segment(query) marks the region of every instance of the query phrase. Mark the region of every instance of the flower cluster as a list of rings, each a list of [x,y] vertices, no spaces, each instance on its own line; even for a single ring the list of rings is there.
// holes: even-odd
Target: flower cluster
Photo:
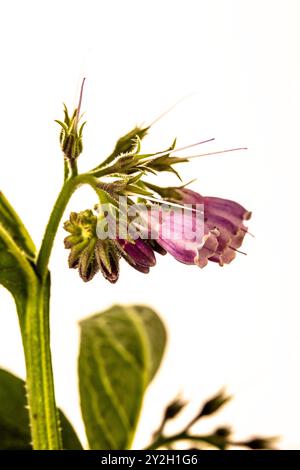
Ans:
[[[165,409],[160,426],[154,434],[152,442],[147,449],[153,449],[164,448],[173,449],[175,445],[182,441],[189,443],[194,446],[188,450],[200,450],[213,449],[226,450],[234,448],[245,448],[259,450],[267,449],[272,450],[277,440],[277,437],[263,437],[257,436],[242,441],[238,441],[233,438],[233,433],[231,428],[227,426],[218,427],[211,432],[203,434],[195,434],[192,427],[204,417],[208,418],[214,416],[231,398],[222,390],[202,404],[199,410],[194,417],[187,422],[181,431],[170,435],[166,433],[166,425],[171,421],[177,418],[185,409],[187,402],[183,401],[180,397],[175,398]]]
[[[88,173],[93,180],[93,186],[99,198],[100,215],[90,210],[71,214],[64,227],[69,233],[65,240],[65,248],[70,249],[69,262],[70,268],[77,268],[83,280],[89,282],[99,270],[112,284],[119,278],[119,260],[123,257],[134,269],[146,274],[156,263],[155,252],[164,255],[168,253],[181,263],[205,267],[209,261],[223,265],[231,263],[243,242],[248,229],[244,223],[252,214],[237,202],[216,197],[203,196],[185,186],[177,187],[161,187],[153,184],[146,179],[148,175],[155,175],[167,171],[180,176],[173,166],[188,161],[190,157],[173,156],[173,153],[183,149],[176,149],[176,139],[166,151],[145,154],[141,152],[141,141],[148,131],[150,127],[137,127],[118,140],[111,155]],[[105,240],[98,236],[97,227],[100,218],[104,219],[104,206],[109,205],[108,213],[114,213],[117,220],[122,212],[119,202],[119,197],[125,197],[129,208],[137,202],[143,202],[147,215],[145,223],[156,236],[122,236],[118,234]],[[65,108],[65,123],[62,127],[61,141],[65,155],[76,160],[78,156],[76,150],[82,139],[82,126],[77,134],[77,110],[70,119]],[[194,225],[199,211],[199,207],[203,208],[203,224],[197,236],[193,239],[186,236],[187,225]],[[172,215],[164,213],[163,208],[166,203],[171,207],[189,208],[189,214],[178,221]],[[172,226],[171,232],[161,230],[167,224]],[[69,142],[73,150],[69,153]]]
[[[184,240],[184,227],[175,225],[175,232],[171,233],[169,238],[164,235],[154,239],[125,239],[117,236],[116,239],[99,239],[97,233],[97,216],[90,209],[80,213],[71,213],[69,220],[63,226],[70,234],[65,239],[65,247],[70,249],[69,268],[78,268],[80,275],[84,281],[89,281],[100,270],[105,278],[113,283],[117,281],[119,274],[119,260],[122,256],[132,267],[143,273],[147,273],[156,263],[155,252],[163,255],[169,253],[177,260],[186,264],[194,264],[202,268],[210,261],[215,262],[222,266],[229,263],[234,259],[238,249],[241,245],[248,230],[243,221],[249,219],[250,213],[236,202],[214,197],[204,197],[197,193],[188,189],[168,188],[174,195],[170,200],[176,200],[186,204],[204,204],[204,236],[198,241]],[[160,223],[157,218],[149,218],[150,222],[156,225]],[[161,223],[165,223],[166,217]]]
[[[90,281],[99,270],[106,279],[113,283],[117,282],[119,275],[119,260],[122,256],[132,267],[141,272],[148,274],[150,267],[154,266],[156,261],[153,249],[156,245],[140,239],[133,241],[118,238],[114,240],[108,239],[102,240],[97,237],[97,216],[89,209],[79,213],[72,212],[68,221],[64,222],[64,229],[70,234],[64,239],[65,248],[70,249],[69,260],[69,267],[74,269],[78,268],[80,276],[85,282]]]

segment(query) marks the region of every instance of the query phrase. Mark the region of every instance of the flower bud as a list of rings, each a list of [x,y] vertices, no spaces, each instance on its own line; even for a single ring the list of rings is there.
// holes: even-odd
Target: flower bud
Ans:
[[[114,244],[111,240],[101,240],[97,238],[96,228],[97,224],[97,218],[90,209],[79,213],[71,212],[69,220],[64,223],[64,229],[70,233],[65,239],[64,242],[66,248],[71,250],[69,256],[68,262],[70,268],[78,269],[80,277],[86,282],[90,281],[99,270],[100,270],[104,277],[112,283],[117,282],[119,275],[119,261],[120,255]]]
[[[229,437],[231,434],[232,433],[230,428],[228,427],[220,427],[216,429],[214,434],[217,436],[221,438],[229,438]]]
[[[99,265],[98,265],[94,250],[96,242],[96,238],[92,238],[84,249],[81,253],[79,258],[78,267],[79,274],[85,283],[86,282],[90,281],[99,270]]]
[[[158,242],[154,239],[153,240],[149,239],[150,240],[145,240],[145,241],[154,251],[163,256],[167,254],[167,252],[164,248],[160,246]]]
[[[85,240],[90,240],[96,233],[96,228],[97,218],[91,210],[86,210],[79,213],[73,212],[70,215],[69,220],[64,223],[64,229],[71,234],[65,238],[64,243],[66,248],[71,248]]]
[[[95,254],[98,265],[103,275],[109,282],[113,283],[117,282],[119,275],[119,260],[120,256],[116,249],[111,241],[107,240],[97,240],[95,247]]]
[[[78,128],[78,122],[80,118],[77,113],[78,113],[78,108],[73,112],[72,116],[69,116],[68,111],[64,104],[64,110],[65,118],[63,122],[59,120],[55,120],[61,127],[60,135],[59,139],[63,153],[66,159],[72,161],[76,160],[81,153],[83,148],[82,139],[82,134],[85,122]]]
[[[272,437],[267,438],[269,437],[263,438],[257,437],[250,440],[238,443],[236,444],[238,445],[245,446],[253,450],[264,450],[268,449],[271,450],[273,449],[274,441],[276,441],[276,438]]]
[[[170,419],[172,419],[177,416],[180,412],[186,405],[186,403],[182,400],[179,398],[177,398],[171,402],[167,407],[165,411],[164,420],[166,421]]]
[[[139,151],[140,144],[140,140],[144,138],[148,131],[150,127],[144,127],[146,128],[136,126],[136,127],[120,138],[118,140],[113,151],[97,168],[101,168],[108,165],[122,155],[122,160],[118,162],[114,166],[110,167],[112,173],[121,171],[122,168],[127,168],[126,164],[128,163],[130,167],[131,166],[133,155]]]
[[[115,241],[117,249],[119,250],[121,256],[133,267],[137,270],[143,273],[148,273],[151,267],[152,267],[156,264],[156,260],[154,252],[150,245],[148,245],[143,239],[139,239],[132,241],[121,239]]]
[[[99,269],[97,262],[94,255],[94,248],[97,241],[96,230],[97,217],[93,213],[91,210],[86,210],[79,213],[72,212],[70,215],[69,220],[64,223],[64,229],[70,233],[64,240],[65,249],[71,249],[68,261],[70,268],[78,269],[80,275],[85,282],[89,281]]]
[[[221,391],[211,399],[206,402],[203,406],[198,415],[198,419],[204,416],[207,416],[212,414],[219,410],[221,407],[231,399],[231,397],[226,395],[223,391]]]
[[[67,246],[66,240],[69,239],[69,237],[68,236],[65,240],[65,248],[70,248],[71,250],[69,255],[68,262],[69,268],[73,269],[77,269],[79,264],[80,257],[82,253],[86,247],[88,245],[89,241],[88,239],[83,240],[79,243],[76,244],[72,246]]]
[[[116,144],[113,152],[111,156],[115,157],[121,154],[131,153],[135,149],[136,145],[136,140],[137,138],[141,140],[144,138],[147,133],[149,129],[149,127],[144,128],[136,126],[136,127],[120,138],[119,139]]]

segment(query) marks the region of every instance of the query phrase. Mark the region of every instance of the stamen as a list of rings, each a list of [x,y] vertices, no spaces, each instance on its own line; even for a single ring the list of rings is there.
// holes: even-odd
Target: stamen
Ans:
[[[80,120],[80,113],[82,102],[84,86],[86,78],[85,76],[82,81],[80,92],[79,101],[76,114],[75,123],[75,129],[77,129],[79,118]]]
[[[243,229],[239,229],[244,232],[245,232],[245,233],[250,235],[251,237],[255,238],[255,235],[248,231],[248,230],[241,228]]]
[[[164,151],[162,152],[158,152],[154,154],[151,155],[151,158],[155,158],[161,156],[167,155],[171,153],[185,150],[196,146],[210,142],[215,140],[215,138],[211,138],[209,139],[185,146],[180,148],[176,148],[169,150]],[[187,157],[185,158],[189,158],[191,157]]]
[[[249,150],[245,147],[240,147],[242,148],[236,148],[228,149],[220,151],[211,152],[197,155],[190,156],[186,157],[186,158],[190,160],[191,159],[206,156],[219,154],[231,152],[236,151],[245,150]]]
[[[187,207],[187,206],[176,203],[169,202],[168,200],[164,199],[160,199],[153,197],[141,195],[142,198],[151,201],[156,202],[161,204],[165,204],[169,206],[175,207],[182,208],[186,210],[194,212],[203,213],[203,211],[195,209],[196,208]]]
[[[239,253],[240,254],[247,255],[247,253],[241,251],[229,245],[228,246],[229,248]]]
[[[161,114],[156,118],[149,124],[149,127],[151,127],[168,114],[176,107],[181,103],[192,96],[193,96],[197,93],[191,93],[183,97],[176,102],[172,106],[168,108]]]

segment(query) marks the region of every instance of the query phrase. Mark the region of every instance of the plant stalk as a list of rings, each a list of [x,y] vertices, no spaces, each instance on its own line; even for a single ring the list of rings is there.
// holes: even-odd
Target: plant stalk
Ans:
[[[49,272],[44,283],[40,283],[38,279],[31,287],[28,299],[25,317],[21,323],[21,327],[25,357],[27,376],[26,382],[31,430],[32,444],[34,450],[58,450],[62,449],[62,443],[58,413],[55,401],[50,344],[49,315],[50,275]]]
[[[60,222],[67,205],[74,191],[80,186],[84,184],[89,184],[96,192],[100,191],[97,187],[97,180],[94,176],[87,174],[83,174],[72,177],[65,182],[54,206],[48,223],[46,229],[37,261],[37,269],[42,281],[47,274],[49,261],[56,233]]]
[[[73,174],[64,184],[51,213],[37,260],[37,276],[28,262],[24,260],[30,276],[25,317],[20,318],[20,322],[26,365],[27,376],[26,380],[33,450],[62,450],[62,440],[58,412],[55,401],[54,385],[51,356],[50,341],[49,314],[50,284],[50,274],[48,268],[49,261],[56,233],[63,214],[70,199],[75,190],[82,184],[89,184],[98,193],[97,180],[92,176],[87,174],[79,175]]]

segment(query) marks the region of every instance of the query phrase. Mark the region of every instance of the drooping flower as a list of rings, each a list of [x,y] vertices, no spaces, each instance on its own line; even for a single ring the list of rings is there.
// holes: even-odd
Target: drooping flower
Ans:
[[[174,236],[170,239],[166,238],[159,238],[158,243],[173,256],[178,260],[186,264],[195,264],[202,268],[207,265],[208,261],[218,262],[220,266],[228,264],[235,258],[237,250],[242,244],[244,237],[248,230],[243,222],[251,217],[251,213],[239,204],[233,201],[215,197],[205,197],[187,188],[164,188],[165,190],[162,195],[171,202],[193,205],[203,205],[204,209],[204,223],[203,236],[199,244],[199,240],[193,242],[182,237],[178,239]],[[188,219],[186,216],[183,223],[188,223]],[[178,228],[182,231],[182,226]]]
[[[157,244],[166,252],[172,255],[178,261],[185,264],[197,264],[201,265],[201,261],[204,245],[211,250],[215,251],[217,247],[218,243],[216,236],[216,230],[209,230],[206,225],[197,219],[197,212],[182,213],[170,210],[166,212],[158,207],[149,211],[148,218],[150,220],[151,232]]]
[[[116,245],[120,253],[125,260],[133,267],[137,270],[144,273],[148,273],[151,267],[152,267],[156,264],[156,260],[154,252],[151,246],[145,241],[139,238],[133,241],[124,239],[116,239]]]
[[[174,203],[182,205],[188,204],[195,208],[189,214],[185,214],[184,218],[179,223],[173,222],[172,229],[170,236],[164,231],[163,235],[159,235],[157,240],[160,246],[180,262],[187,264],[195,264],[202,268],[207,265],[208,261],[218,262],[220,266],[228,264],[234,259],[239,248],[242,244],[248,229],[243,222],[251,217],[251,213],[238,203],[230,200],[214,197],[205,197],[187,188],[158,188],[160,193],[166,202]],[[203,207],[204,212],[203,219],[203,224],[201,236],[194,239],[185,236],[185,226],[190,226],[192,225],[197,213],[196,207]],[[170,225],[170,221],[167,216],[158,223],[159,217],[152,215],[152,224],[158,224],[160,232],[165,224]]]

